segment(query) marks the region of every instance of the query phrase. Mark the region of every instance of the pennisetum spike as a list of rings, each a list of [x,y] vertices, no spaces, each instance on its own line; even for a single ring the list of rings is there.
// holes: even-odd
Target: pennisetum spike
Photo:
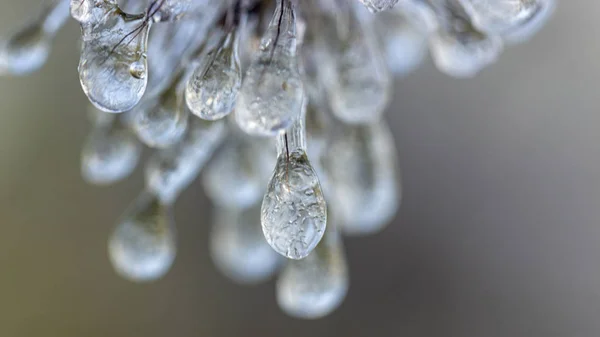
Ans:
[[[81,162],[81,170],[83,178],[89,183],[101,185],[110,184],[123,179],[132,173],[138,163],[142,148],[141,144],[132,132],[117,118],[115,118],[111,115],[101,112],[103,115],[113,117],[110,121],[98,118],[95,118],[96,122],[93,130],[83,147]]]
[[[282,271],[277,280],[276,287],[276,294],[277,302],[282,310],[291,316],[304,319],[316,319],[327,315],[340,306],[346,296],[349,286],[348,268],[340,234],[334,225],[330,224],[322,241],[309,256],[299,261],[289,261]]]
[[[161,277],[170,269],[176,254],[176,239],[175,226],[170,205],[164,204],[153,194],[144,191],[136,199],[119,221],[110,238],[108,244],[110,261],[118,274],[130,280],[137,282],[153,281]]]
[[[385,122],[381,121],[372,124],[352,126],[348,125],[341,126],[331,138],[324,158],[329,186],[327,192],[332,194],[330,203],[344,233],[354,235],[372,234],[381,230],[388,224],[396,213],[400,202],[400,186],[398,176],[396,151],[392,135]]]
[[[210,250],[212,259],[217,268],[227,277],[238,283],[245,284],[254,284],[267,280],[276,272],[283,259],[265,242],[260,223],[260,203],[245,210],[234,208],[227,208],[217,207],[214,211],[212,228],[210,238]]]
[[[314,249],[321,239],[325,231],[327,219],[326,203],[321,188],[319,180],[306,154],[306,146],[304,122],[304,112],[301,118],[297,119],[290,129],[279,137],[277,144],[278,154],[277,163],[266,193],[264,197],[261,212],[261,220],[263,231],[268,243],[279,253],[291,259],[303,259]]]
[[[290,127],[300,114],[303,96],[302,82],[298,70],[296,55],[296,46],[297,42],[295,9],[292,0],[277,0],[275,13],[261,41],[260,47],[245,76],[236,104],[235,112],[236,120],[240,128],[249,134],[263,136],[274,136]]]
[[[0,74],[23,75],[31,73],[41,68],[46,61],[49,55],[52,41],[57,32],[64,24],[68,18],[68,8],[69,2],[66,0],[54,0],[44,10],[40,16],[33,21],[28,23],[21,29],[0,44]]]
[[[188,82],[185,91],[185,97],[187,105],[194,114],[202,119],[213,120],[222,118],[231,113],[235,104],[242,81],[242,75],[238,49],[241,30],[245,28],[245,13],[240,13],[231,26],[216,47],[207,54],[203,61],[195,70]]]

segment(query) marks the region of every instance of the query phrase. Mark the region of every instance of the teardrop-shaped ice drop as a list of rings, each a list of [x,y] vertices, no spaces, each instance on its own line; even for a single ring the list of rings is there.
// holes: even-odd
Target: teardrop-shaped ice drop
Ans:
[[[459,2],[465,10],[474,26],[480,30],[489,34],[502,34],[516,28],[531,19],[539,9],[541,0],[459,0]]]
[[[316,319],[328,315],[342,304],[349,287],[349,280],[347,263],[340,235],[333,225],[329,225],[322,241],[311,254],[304,259],[297,261],[289,261],[277,279],[276,290],[277,302],[282,310],[291,316],[304,319]]]
[[[525,42],[536,34],[552,16],[556,7],[556,0],[537,0],[537,10],[528,19],[523,21],[517,26],[507,31],[503,32],[502,37],[506,43],[515,44]]]
[[[214,120],[222,118],[231,113],[235,104],[241,84],[242,76],[238,51],[238,46],[239,42],[237,30],[233,29],[230,33],[226,34],[220,46],[208,53],[201,64],[195,70],[186,87],[185,94],[186,102],[191,111],[198,117],[208,120]]]
[[[375,21],[376,26],[379,33],[382,38],[384,52],[388,66],[395,75],[405,75],[413,71],[423,62],[428,51],[428,36],[437,28],[437,20],[434,13],[428,5],[418,1],[406,1],[401,3],[392,10],[380,14]]]
[[[246,284],[255,284],[266,280],[271,277],[281,264],[283,259],[265,242],[260,223],[260,203],[247,210],[220,208],[214,209],[213,222],[210,240],[211,257],[215,265],[223,274],[237,283]]]
[[[390,9],[395,6],[398,2],[400,0],[358,0],[367,7],[373,13],[382,11]]]
[[[33,72],[41,68],[48,58],[50,52],[52,40],[61,26],[62,27],[68,18],[68,1],[62,0],[56,0],[49,5],[42,13],[43,14],[12,35],[7,40],[0,43],[0,74],[23,75]]]
[[[264,192],[265,183],[262,179],[261,164],[261,153],[264,149],[250,139],[237,135],[230,135],[224,145],[215,155],[212,161],[208,165],[203,175],[203,182],[205,193],[215,204],[223,207],[245,209],[259,202]]]
[[[185,72],[182,68],[179,75],[174,78],[170,86],[162,93],[154,97],[146,99],[135,108],[133,112],[133,129],[142,142],[150,147],[157,148],[166,148],[178,142],[184,134],[188,124],[188,120],[189,112],[183,101],[183,87],[182,85]]]
[[[330,203],[344,233],[356,235],[372,234],[381,230],[389,223],[396,213],[399,206],[401,194],[397,166],[397,156],[392,135],[384,121],[369,125],[353,126],[343,126],[332,136],[327,153],[324,157],[328,180],[332,189],[326,191],[332,194]]]
[[[117,118],[106,124],[100,124],[95,127],[88,139],[84,145],[82,153],[81,171],[84,179],[89,183],[101,185],[110,184],[118,181],[128,176],[135,168],[138,162],[142,149],[141,144],[134,134],[121,123]]]
[[[197,118],[193,118],[187,131],[181,141],[171,147],[156,152],[148,161],[145,168],[145,179],[147,188],[158,196],[164,203],[173,203],[178,196],[198,175],[200,171],[212,155],[214,151],[221,143],[225,137],[227,131],[223,121],[208,122]]]
[[[330,24],[323,37],[329,54],[324,60],[322,76],[328,90],[332,112],[339,118],[348,123],[367,123],[379,120],[389,102],[392,82],[382,53],[378,44],[374,29],[373,22],[366,19],[363,8],[349,4],[341,4],[339,9],[344,15],[333,15],[329,20],[338,24]]]
[[[279,253],[291,259],[303,259],[314,249],[321,239],[325,231],[327,219],[327,208],[318,178],[305,153],[305,134],[303,118],[299,118],[285,134],[280,136],[277,146],[278,150],[278,159],[274,172],[263,200],[261,212],[261,221],[264,234],[268,243]]]
[[[115,8],[107,13],[100,22],[87,25],[82,23],[82,38],[83,44],[79,66],[80,82],[85,93],[93,104],[100,109],[109,112],[122,112],[130,110],[139,102],[146,89],[147,81],[147,62],[146,58],[147,40],[150,24],[146,17],[142,16],[133,17]]]
[[[139,282],[153,281],[163,276],[170,269],[176,254],[176,237],[174,221],[171,212],[170,206],[162,204],[156,196],[143,191],[125,213],[117,225],[110,238],[108,244],[110,261],[118,274],[132,281]]]
[[[278,0],[275,13],[261,41],[259,51],[250,65],[243,82],[236,105],[235,112],[236,120],[240,128],[249,134],[263,136],[273,136],[290,127],[300,114],[302,105],[303,93],[302,82],[298,70],[296,55],[296,22],[294,8],[291,0]]]
[[[430,49],[433,60],[439,70],[451,76],[458,77],[473,77],[480,71],[487,66],[496,61],[503,48],[503,44],[501,38],[495,35],[487,35],[475,29],[469,21],[456,14],[454,9],[450,7],[445,7],[441,9],[437,7],[438,17],[443,18],[438,30],[430,37]]]

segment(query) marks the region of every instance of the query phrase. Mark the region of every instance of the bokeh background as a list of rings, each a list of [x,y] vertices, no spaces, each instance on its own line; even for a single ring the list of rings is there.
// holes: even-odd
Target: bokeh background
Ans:
[[[455,80],[437,72],[429,60],[415,73],[397,82],[395,96],[387,117],[394,132],[403,171],[403,206],[393,224],[380,235],[345,240],[351,272],[351,289],[343,306],[329,317],[312,322],[288,318],[276,307],[273,282],[251,287],[238,286],[216,272],[207,251],[210,205],[197,182],[183,194],[175,209],[181,243],[175,266],[163,280],[147,285],[132,284],[115,275],[106,256],[106,240],[115,220],[143,186],[140,171],[127,181],[104,189],[85,184],[79,174],[80,146],[90,128],[86,118],[86,99],[77,81],[78,26],[73,22],[60,34],[48,65],[39,73],[23,78],[0,78],[0,336],[4,337],[239,336],[332,337],[336,336],[425,337],[594,337],[600,335],[600,98],[598,84],[600,76],[600,3],[587,0],[562,0],[552,21],[530,43],[507,50],[497,63],[471,80]],[[38,0],[1,0],[0,33],[9,33],[37,10]]]

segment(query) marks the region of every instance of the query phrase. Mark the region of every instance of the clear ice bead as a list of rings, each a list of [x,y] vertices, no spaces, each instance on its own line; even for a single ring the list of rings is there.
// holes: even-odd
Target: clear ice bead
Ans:
[[[262,178],[261,156],[266,152],[262,144],[240,135],[230,135],[223,145],[208,164],[203,174],[203,184],[206,195],[216,204],[223,207],[245,209],[255,204],[261,200],[265,189],[265,182]]]
[[[52,41],[58,30],[66,21],[68,17],[68,2],[63,0],[53,2],[45,9],[40,17],[29,23],[6,40],[0,43],[0,74],[23,75],[31,73],[41,68],[47,60],[50,52]]]
[[[104,185],[113,183],[121,180],[130,175],[137,165],[142,149],[141,144],[134,134],[116,119],[111,122],[96,125],[84,145],[82,151],[81,170],[84,180],[92,184]]]
[[[217,207],[213,212],[213,223],[210,238],[210,250],[212,259],[216,267],[227,277],[240,284],[255,284],[269,279],[277,270],[283,259],[265,242],[260,223],[260,204],[245,210]]]
[[[208,53],[201,65],[196,68],[187,85],[185,91],[185,96],[186,102],[191,111],[197,116],[203,119],[210,120],[214,120],[222,118],[231,113],[235,104],[242,81],[242,75],[238,51],[238,46],[239,42],[237,29],[234,29],[225,35],[222,42],[219,46]]]
[[[341,5],[340,9],[345,15],[334,16],[327,19],[331,26],[324,30],[324,47],[328,54],[322,67],[323,81],[327,87],[332,111],[337,117],[348,123],[359,124],[379,120],[388,104],[392,87],[392,81],[375,34],[373,22],[364,18],[364,9],[359,7],[347,5]]]
[[[346,296],[349,286],[349,280],[347,263],[340,235],[333,225],[329,225],[323,239],[311,254],[299,261],[288,261],[277,280],[276,287],[276,296],[279,307],[290,316],[305,319],[316,319],[327,315],[340,306]]]
[[[144,282],[156,280],[166,274],[175,259],[176,251],[176,237],[174,221],[171,212],[170,206],[162,204],[156,196],[143,191],[125,213],[114,230],[108,242],[110,260],[116,272],[125,278],[135,282]]]
[[[100,21],[92,24],[82,23],[82,40],[83,44],[79,66],[80,82],[85,93],[93,104],[99,109],[109,112],[122,112],[130,110],[139,102],[146,89],[147,81],[147,62],[146,58],[147,40],[150,24],[144,16],[133,17],[121,12],[117,7],[105,14]]]
[[[392,135],[384,121],[370,125],[352,126],[341,126],[330,140],[327,153],[324,157],[328,180],[331,185],[331,189],[326,191],[333,193],[330,199],[331,206],[344,234],[362,235],[375,233],[383,229],[394,217],[399,207],[401,194],[398,173],[397,156]]]
[[[133,129],[142,142],[148,146],[154,148],[166,148],[178,142],[182,137],[188,126],[189,112],[183,101],[183,85],[185,77],[185,71],[181,69],[168,88],[157,96],[145,99],[132,111],[133,119]]]
[[[543,1],[537,0],[458,0],[466,12],[474,26],[483,32],[490,34],[502,34],[518,27],[532,18],[538,11]]]
[[[300,115],[303,96],[302,82],[298,70],[296,55],[296,20],[292,0],[278,0],[276,10],[267,30],[261,41],[259,51],[250,65],[245,77],[236,103],[235,112],[236,120],[240,128],[249,134],[263,136],[274,136],[291,126],[294,121]]]
[[[191,122],[190,126],[181,141],[169,148],[158,151],[146,162],[145,174],[146,187],[160,198],[164,203],[173,203],[178,196],[190,183],[194,181],[215,150],[221,143],[225,137],[227,129],[223,121],[209,122],[194,118]]]
[[[392,8],[393,7],[397,4],[399,0],[359,0],[362,4],[366,6],[372,13],[374,13],[387,10]]]
[[[509,31],[505,31],[502,35],[502,37],[506,43],[515,44],[525,42],[538,32],[552,16],[556,7],[556,0],[538,0],[538,6],[537,10],[529,19],[524,21],[517,27],[515,27]]]
[[[275,251],[291,259],[303,259],[314,249],[321,239],[326,227],[327,217],[326,204],[317,175],[309,161],[305,151],[305,134],[303,118],[299,118],[287,133],[280,136],[277,146],[278,150],[278,157],[276,166],[262,203],[261,216],[261,221],[264,234],[267,241]]]
[[[503,47],[502,39],[498,36],[485,34],[477,30],[473,27],[469,21],[456,14],[453,8],[438,9],[438,16],[443,18],[438,30],[430,37],[430,49],[433,60],[439,70],[451,76],[458,77],[473,77],[481,70],[495,61],[502,51]]]

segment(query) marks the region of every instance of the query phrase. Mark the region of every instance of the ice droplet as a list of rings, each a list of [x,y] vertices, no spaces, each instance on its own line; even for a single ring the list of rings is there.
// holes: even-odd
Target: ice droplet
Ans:
[[[27,23],[23,28],[16,32],[6,40],[0,43],[0,74],[25,75],[33,72],[41,68],[45,63],[48,58],[51,47],[51,43],[59,28],[62,27],[68,18],[68,1],[62,0],[53,2],[44,10],[40,16],[31,22]]]
[[[214,151],[222,142],[226,134],[226,128],[223,121],[207,122],[194,117],[189,128],[181,141],[171,147],[156,152],[148,161],[145,168],[145,179],[147,188],[159,197],[164,203],[173,203],[178,196],[197,176]]]
[[[106,13],[99,22],[95,22],[91,24],[82,23],[82,38],[83,44],[79,66],[80,81],[83,89],[90,100],[97,108],[109,112],[122,112],[130,110],[139,102],[146,89],[147,81],[146,71],[147,67],[146,55],[148,34],[151,22],[144,16],[131,16],[121,11],[116,7]]]
[[[186,87],[185,94],[186,102],[191,111],[198,117],[208,120],[214,120],[222,118],[229,114],[232,110],[236,101],[241,84],[242,76],[238,51],[239,39],[239,33],[234,29],[225,35],[219,46],[208,53],[201,64],[195,70]]]
[[[354,126],[342,126],[334,134],[330,140],[327,153],[324,157],[328,181],[331,187],[327,192],[332,194],[330,203],[343,232],[347,234],[358,235],[372,234],[381,230],[389,223],[396,213],[400,202],[400,186],[398,177],[397,158],[393,138],[389,129],[383,121],[368,125]]]
[[[283,259],[265,242],[260,223],[260,204],[245,210],[217,207],[214,211],[210,243],[211,256],[216,266],[223,274],[237,283],[246,284],[255,284],[266,280],[271,277],[281,264]]]
[[[532,18],[538,11],[541,5],[539,0],[458,0],[476,28],[484,32],[490,34],[502,34],[518,27]]]
[[[318,178],[305,153],[306,148],[303,116],[297,120],[286,134],[280,136],[277,144],[278,152],[278,160],[262,204],[261,219],[264,234],[269,244],[279,253],[291,259],[301,259],[307,256],[321,240],[325,230],[327,218],[326,204]]]
[[[249,134],[261,136],[274,136],[291,126],[295,119],[300,115],[303,96],[302,82],[298,70],[296,55],[296,19],[293,5],[291,0],[278,0],[275,13],[263,38],[258,52],[248,69],[240,91],[235,110],[236,120],[240,128]]]
[[[170,206],[162,204],[157,197],[144,191],[137,198],[125,213],[110,237],[108,244],[110,261],[118,274],[131,281],[140,282],[153,281],[163,276],[170,268],[175,258],[176,252],[176,237],[174,221],[171,212]]]
[[[395,6],[398,2],[400,0],[359,0],[362,4],[366,6],[372,13],[374,13],[390,9]]]
[[[340,235],[333,225],[329,225],[322,242],[318,245],[312,253],[302,260],[288,262],[279,276],[276,285],[276,293],[277,301],[281,309],[289,315],[294,317],[306,319],[316,319],[327,315],[336,309],[343,302],[349,287],[349,280],[347,263]]]
[[[112,122],[96,125],[84,145],[82,152],[81,170],[83,178],[88,182],[92,184],[104,185],[113,183],[123,179],[129,175],[135,168],[138,162],[142,149],[141,144],[132,132],[123,125],[118,119],[114,119]]]
[[[155,97],[147,98],[134,108],[133,115],[133,129],[142,142],[150,147],[157,148],[166,148],[178,142],[185,132],[188,125],[189,113],[183,101],[183,85],[185,78],[185,69],[180,69],[170,85],[166,90]]]

